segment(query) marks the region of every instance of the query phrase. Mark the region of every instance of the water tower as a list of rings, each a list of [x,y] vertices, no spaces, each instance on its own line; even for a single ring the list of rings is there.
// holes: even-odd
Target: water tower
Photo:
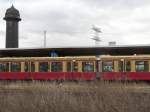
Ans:
[[[18,10],[12,5],[11,8],[7,9],[6,13],[5,14],[4,20],[6,20],[6,48],[18,48],[18,22],[21,21],[20,15]]]

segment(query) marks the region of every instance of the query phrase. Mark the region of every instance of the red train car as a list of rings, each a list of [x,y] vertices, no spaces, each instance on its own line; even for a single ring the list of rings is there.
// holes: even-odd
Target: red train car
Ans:
[[[97,57],[93,56],[68,57],[19,57],[15,58],[15,57],[0,58],[0,80],[97,80],[95,79],[102,80],[150,80],[150,55],[125,56],[108,56],[104,55],[106,56],[101,56]]]

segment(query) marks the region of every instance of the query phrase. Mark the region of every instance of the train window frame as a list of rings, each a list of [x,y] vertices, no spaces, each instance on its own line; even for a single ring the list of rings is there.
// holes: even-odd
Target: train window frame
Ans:
[[[73,66],[73,71],[71,72],[78,72],[79,65],[78,64],[79,62],[74,60],[72,61],[73,63],[72,68]]]
[[[10,71],[13,72],[21,72],[21,62],[13,61],[14,62],[10,62]],[[17,66],[17,64],[18,64],[18,65]]]
[[[94,72],[94,61],[82,61],[82,72]],[[91,67],[92,67],[92,68],[91,69]]]
[[[39,72],[49,72],[49,62],[46,61],[39,61],[38,70],[39,70]],[[41,64],[44,64],[44,63],[48,65],[46,65],[47,68],[45,70],[44,69],[42,70],[41,66],[42,67]],[[45,66],[45,65],[44,65]],[[45,67],[44,68],[45,68]]]
[[[125,71],[127,72],[131,72],[131,61],[133,60],[126,60],[125,63]]]
[[[124,72],[124,61],[119,60],[118,63],[118,68],[119,72]]]
[[[127,72],[131,72],[131,60],[126,60],[125,63],[125,71]]]
[[[112,60],[108,60],[106,61],[102,61],[102,72],[114,72],[114,61]],[[111,70],[104,70],[104,63],[108,63],[109,62],[113,63],[112,64]]]
[[[51,66],[50,64],[51,68],[51,72],[62,72],[63,70],[63,62],[61,61],[52,61],[50,62]],[[57,64],[56,63],[58,64],[59,62],[61,65],[59,69],[59,67],[55,65],[53,66],[53,63]],[[54,67],[55,66],[55,69]]]
[[[79,64],[78,66],[78,61],[74,61],[73,59],[73,72],[78,72]]]
[[[35,63],[36,62],[32,61],[30,63],[30,72],[35,72]]]
[[[9,72],[9,62],[0,62],[0,72]],[[6,69],[1,71],[1,64],[8,64],[5,66],[7,67],[3,69]]]
[[[72,72],[72,62],[71,61],[68,61],[66,62],[67,72]]]
[[[25,61],[24,64],[24,72],[29,72],[30,70],[30,66],[29,62]]]
[[[135,71],[138,72],[148,72],[149,70],[149,62],[146,60],[136,60],[135,63]],[[139,70],[139,67],[143,67],[141,68]],[[146,66],[147,66],[147,67],[146,68]]]

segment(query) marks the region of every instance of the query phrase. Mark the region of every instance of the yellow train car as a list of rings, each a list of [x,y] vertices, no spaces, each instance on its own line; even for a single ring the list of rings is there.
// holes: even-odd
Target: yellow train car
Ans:
[[[150,80],[150,55],[142,55],[120,56],[114,56],[104,55],[102,56],[89,56],[67,57],[12,57],[0,58],[0,80],[32,80],[30,79],[39,80],[93,80],[97,79],[106,80]]]

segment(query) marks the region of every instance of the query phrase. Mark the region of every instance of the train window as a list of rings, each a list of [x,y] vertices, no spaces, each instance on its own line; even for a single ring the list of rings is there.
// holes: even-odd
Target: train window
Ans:
[[[24,65],[24,71],[27,72],[29,71],[29,66],[28,62],[25,62]]]
[[[141,72],[148,71],[148,61],[136,61],[135,66],[136,66],[136,70],[137,72]]]
[[[103,72],[112,72],[114,67],[113,65],[113,61],[105,61],[107,62],[102,62],[103,70]]]
[[[35,63],[33,62],[31,62],[31,72],[35,72]]]
[[[62,62],[51,62],[51,71],[54,72],[61,72],[62,70]]]
[[[9,72],[9,63],[6,63],[0,62],[0,72]]]
[[[127,61],[126,64],[126,71],[129,72],[131,71],[131,65],[130,61]]]
[[[85,72],[94,72],[94,62],[82,62],[82,71]]]
[[[48,72],[48,62],[40,62],[39,65],[39,72]]]
[[[19,62],[11,62],[11,72],[20,72],[21,70],[21,63]]]

